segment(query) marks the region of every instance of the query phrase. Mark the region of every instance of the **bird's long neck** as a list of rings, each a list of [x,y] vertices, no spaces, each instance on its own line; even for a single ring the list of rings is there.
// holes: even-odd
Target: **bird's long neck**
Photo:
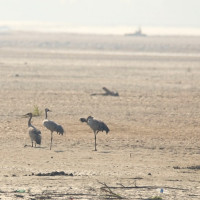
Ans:
[[[31,121],[32,117],[31,115],[28,121],[28,126],[31,126]]]
[[[45,111],[45,119],[47,119],[47,111]]]

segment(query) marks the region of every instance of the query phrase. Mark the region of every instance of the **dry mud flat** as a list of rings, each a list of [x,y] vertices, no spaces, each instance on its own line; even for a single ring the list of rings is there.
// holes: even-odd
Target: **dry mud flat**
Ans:
[[[53,34],[25,33],[10,33],[1,35],[0,42],[0,138],[1,143],[0,148],[0,199],[118,199],[122,198],[131,199],[146,199],[159,197],[163,199],[200,199],[200,193],[200,142],[199,137],[200,101],[200,37],[157,37],[135,38],[120,36],[108,36]],[[27,119],[20,116],[34,110],[36,104],[42,112],[40,116],[33,118],[32,123],[42,131],[42,145],[37,148],[29,147],[31,143],[27,131]],[[94,147],[94,136],[89,127],[79,121],[79,117],[86,117],[92,115],[104,121],[111,130],[108,135],[101,133],[97,136],[97,152],[93,151]],[[66,133],[63,137],[54,133],[53,148],[49,151],[50,133],[42,125],[45,106],[54,111],[49,114],[49,118],[63,125]],[[102,87],[106,87],[119,93],[119,97],[98,95],[90,96],[94,93],[103,93]]]

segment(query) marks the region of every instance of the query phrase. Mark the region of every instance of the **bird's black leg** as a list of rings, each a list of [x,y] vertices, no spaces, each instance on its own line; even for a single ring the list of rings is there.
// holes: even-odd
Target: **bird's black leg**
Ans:
[[[97,151],[96,146],[96,137],[97,133],[95,132],[94,131],[95,139],[95,151]]]
[[[33,146],[33,140],[32,142],[32,148]]]
[[[53,137],[53,132],[51,132],[51,140],[50,149],[51,151]]]

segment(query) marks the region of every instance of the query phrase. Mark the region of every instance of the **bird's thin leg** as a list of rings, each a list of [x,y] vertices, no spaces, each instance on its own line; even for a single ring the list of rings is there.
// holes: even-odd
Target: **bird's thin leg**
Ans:
[[[33,140],[32,142],[32,148],[33,146]]]
[[[96,146],[96,137],[97,133],[95,132],[94,131],[95,139],[95,151],[97,151]]]
[[[53,132],[51,132],[51,140],[50,149],[51,151],[53,137]]]
[[[35,143],[35,149],[36,147],[36,141]]]

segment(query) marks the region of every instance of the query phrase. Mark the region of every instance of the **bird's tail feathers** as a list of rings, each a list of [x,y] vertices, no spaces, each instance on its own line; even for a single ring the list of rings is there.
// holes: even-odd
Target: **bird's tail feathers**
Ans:
[[[57,134],[62,135],[64,134],[64,130],[62,126],[61,125],[57,125],[56,130]]]
[[[107,135],[110,130],[106,125],[105,130]]]
[[[106,133],[107,135],[110,130],[107,126]]]
[[[110,131],[107,125],[103,122],[102,123],[102,131],[104,131],[106,132],[107,135],[109,131]]]
[[[41,142],[41,135],[38,134],[35,140],[37,144],[39,144],[40,146]]]

